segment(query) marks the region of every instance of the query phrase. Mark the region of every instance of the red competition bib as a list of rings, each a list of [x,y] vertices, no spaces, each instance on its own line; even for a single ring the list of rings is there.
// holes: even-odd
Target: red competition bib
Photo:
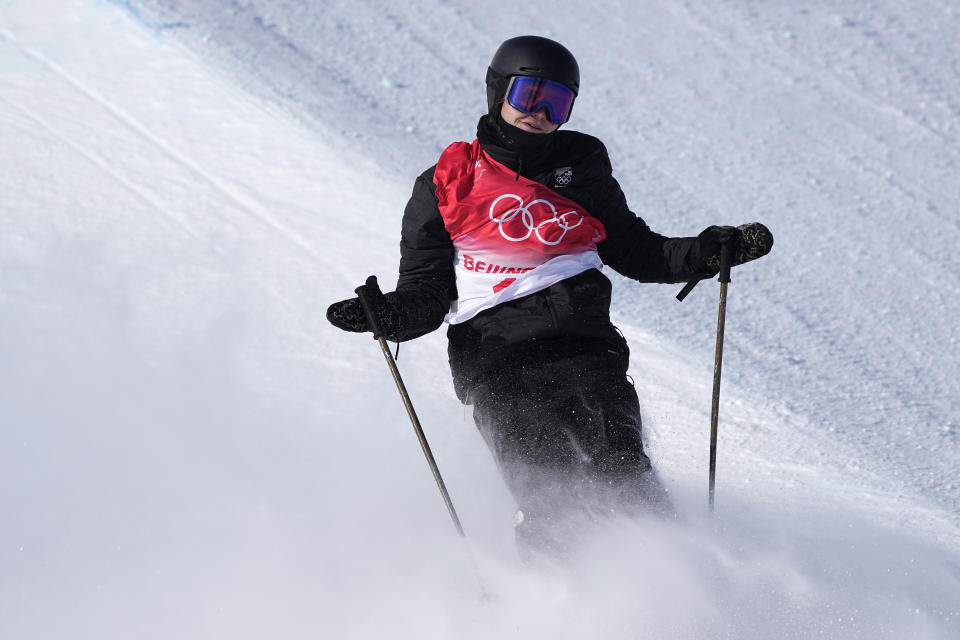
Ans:
[[[471,144],[460,142],[451,144],[440,157],[434,175],[440,212],[455,247],[455,272],[459,299],[453,303],[445,319],[450,325],[465,322],[480,312],[503,302],[528,295],[591,268],[603,268],[597,252],[597,244],[606,238],[603,225],[577,204],[545,186],[516,174],[484,153],[477,140]]]

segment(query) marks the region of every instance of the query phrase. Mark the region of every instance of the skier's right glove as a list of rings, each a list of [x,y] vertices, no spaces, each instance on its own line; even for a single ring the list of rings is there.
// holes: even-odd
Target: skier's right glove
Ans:
[[[373,331],[358,297],[349,299],[334,303],[329,306],[326,315],[329,322],[342,330],[361,333]],[[402,321],[399,313],[395,307],[379,289],[368,289],[369,298],[385,335],[388,339],[395,339],[402,327]]]
[[[331,304],[327,309],[326,316],[329,322],[341,330],[353,332],[362,332],[373,331],[370,327],[366,316],[358,297],[345,300]]]

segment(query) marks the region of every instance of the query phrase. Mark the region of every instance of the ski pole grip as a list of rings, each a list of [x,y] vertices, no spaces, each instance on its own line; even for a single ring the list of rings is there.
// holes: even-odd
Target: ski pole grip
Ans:
[[[730,272],[732,263],[733,251],[731,242],[726,242],[721,245],[720,268],[718,281],[721,283],[728,283],[731,281],[730,276]]]
[[[378,285],[377,280],[375,275],[370,275],[364,284],[354,290],[367,317],[368,323],[373,332],[374,339],[379,339],[383,334],[383,330],[376,312],[374,302],[371,298],[382,298],[383,295]]]

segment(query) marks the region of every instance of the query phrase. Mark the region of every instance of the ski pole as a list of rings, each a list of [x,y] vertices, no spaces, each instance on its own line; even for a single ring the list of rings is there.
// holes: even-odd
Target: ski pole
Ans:
[[[720,269],[719,278],[720,288],[714,374],[711,413],[709,476],[709,506],[712,513],[714,509],[717,441],[719,410],[719,401],[726,306],[727,286],[730,281],[730,273],[732,257],[732,249],[730,243],[725,243],[721,246]]]
[[[430,468],[435,479],[454,525],[459,535],[465,539],[465,534],[453,504],[413,406],[394,359],[383,335],[383,330],[371,299],[371,295],[382,295],[375,276],[371,275],[366,282],[355,290],[367,317],[369,324],[373,331],[374,337],[379,343],[402,399]]]
[[[739,240],[721,243],[720,267],[719,272],[720,294],[711,415],[709,486],[709,506],[712,513],[714,508],[717,436],[719,409],[719,398],[727,291],[727,285],[730,281],[730,270],[734,262],[738,265],[761,257],[769,253],[773,245],[773,236],[767,227],[758,222],[738,226]],[[710,278],[694,278],[687,283],[677,295],[677,299],[682,301],[701,280]],[[736,254],[733,250],[736,243]]]

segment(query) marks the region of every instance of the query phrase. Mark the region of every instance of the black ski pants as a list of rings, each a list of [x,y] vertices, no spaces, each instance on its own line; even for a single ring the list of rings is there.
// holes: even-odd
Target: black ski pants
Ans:
[[[523,522],[518,528],[518,538],[556,536],[556,525],[572,512],[607,513],[663,512],[669,508],[664,489],[656,477],[642,444],[642,422],[637,394],[626,373],[629,356],[625,346],[591,343],[590,348],[570,350],[539,349],[513,357],[482,377],[469,394],[474,410],[474,420],[494,456],[507,485],[518,504]]]

